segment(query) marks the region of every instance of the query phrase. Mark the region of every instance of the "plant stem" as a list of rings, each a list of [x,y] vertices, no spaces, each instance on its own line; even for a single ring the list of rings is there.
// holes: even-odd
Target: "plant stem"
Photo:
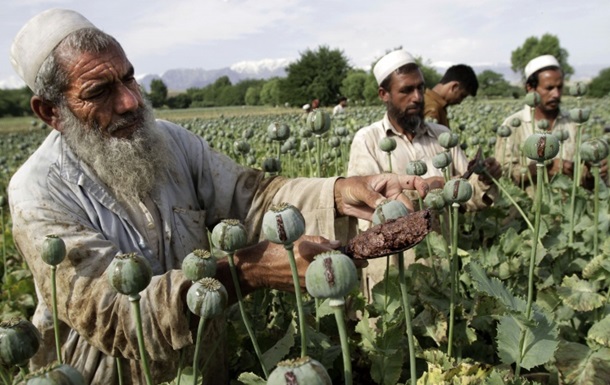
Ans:
[[[398,255],[399,273],[399,279],[405,317],[406,328],[409,350],[409,362],[411,378],[411,384],[416,384],[417,380],[415,356],[415,346],[410,309],[411,307],[409,301],[405,275],[404,258],[404,252],[400,252]]]
[[[133,316],[136,323],[136,328],[138,343],[139,350],[141,358],[142,369],[144,373],[147,385],[151,385],[153,384],[144,343],[141,314],[139,305],[140,299],[140,294],[130,295],[129,298],[132,306]]]
[[[578,186],[580,183],[580,175],[581,163],[580,159],[581,133],[581,129],[580,124],[577,124],[577,130],[575,147],[574,161],[573,165],[574,165],[572,190],[571,199],[570,210],[569,245],[571,246],[574,240],[575,212],[576,191]]]
[[[429,258],[431,259],[432,257],[432,251],[430,241],[428,236],[426,235],[425,239]],[[424,208],[423,201],[421,197],[421,196],[418,195],[419,206],[420,210]]]
[[[598,243],[599,233],[598,229],[599,219],[599,195],[600,173],[600,165],[596,163],[597,164],[593,164],[591,170],[594,177],[594,226],[593,224],[594,232],[594,238],[593,257],[597,256],[598,250]]]
[[[333,299],[330,300],[330,305],[334,310],[337,326],[339,333],[341,345],[343,360],[344,383],[347,385],[352,385],[353,382],[352,377],[352,369],[350,356],[349,343],[346,329],[345,325],[345,321],[343,311],[344,300],[342,299],[339,300]]]
[[[452,203],[453,211],[451,231],[452,236],[451,241],[450,268],[450,283],[451,287],[449,320],[448,351],[448,356],[452,358],[453,348],[454,322],[455,314],[455,307],[457,287],[457,249],[458,227],[458,215],[459,203]]]
[[[322,177],[321,168],[321,135],[316,135],[317,145],[317,177],[320,178]]]
[[[389,165],[389,170],[387,170],[391,173],[393,172],[391,156],[391,152],[387,152],[388,163]]]
[[[297,306],[299,322],[299,326],[301,337],[301,357],[305,357],[307,354],[307,338],[306,331],[305,316],[303,308],[301,292],[299,281],[298,272],[294,255],[293,248],[293,242],[284,246],[287,251],[288,257],[290,264],[295,292],[295,295]]]
[[[197,338],[194,355],[193,364],[193,385],[197,385],[197,381],[199,372],[199,365],[201,342],[205,328],[206,321],[206,317],[200,317],[199,324],[198,322]]]
[[[122,385],[123,383],[123,373],[122,366],[121,362],[120,357],[116,357],[115,360],[117,366],[117,370],[118,380],[119,385]],[[179,383],[177,384],[179,385]]]
[[[268,371],[264,363],[262,355],[251,325],[251,323],[245,309],[245,306],[243,302],[243,298],[234,262],[234,257],[233,253],[228,253],[228,258],[231,274],[235,289],[239,307],[242,318],[243,321],[251,340],[253,347],[258,358],[266,380],[268,377]]]
[[[6,238],[4,220],[4,209],[0,205],[0,230],[2,233],[2,245],[3,267],[3,285],[7,285],[7,273],[8,273],[7,269],[6,246]],[[6,290],[9,302],[11,301],[11,290]]]
[[[59,327],[58,314],[57,303],[56,280],[56,271],[57,267],[53,264],[51,267],[52,305],[53,322],[55,342],[56,348],[57,360],[60,365],[62,364],[61,348],[59,334]]]

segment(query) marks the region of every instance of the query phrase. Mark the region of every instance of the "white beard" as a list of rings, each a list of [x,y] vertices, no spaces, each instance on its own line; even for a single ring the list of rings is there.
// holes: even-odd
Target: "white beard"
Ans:
[[[98,127],[90,127],[82,122],[65,106],[61,107],[62,129],[62,135],[68,145],[78,158],[88,165],[105,184],[121,199],[128,201],[140,200],[154,191],[155,187],[167,182],[168,172],[172,166],[167,141],[157,126],[150,106],[146,105],[128,119],[113,123],[109,129],[109,133],[136,119],[141,120],[139,127],[130,138],[124,139],[103,137]]]

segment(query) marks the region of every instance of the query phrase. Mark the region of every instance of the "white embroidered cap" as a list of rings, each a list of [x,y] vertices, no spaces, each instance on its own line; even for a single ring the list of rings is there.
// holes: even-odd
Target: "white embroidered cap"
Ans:
[[[50,9],[39,14],[30,19],[22,28],[16,36],[11,47],[10,55],[10,59],[14,69],[25,82],[29,88],[33,90],[36,78],[42,64],[52,51],[66,36],[75,31],[84,28],[96,28],[90,21],[80,14],[74,11],[62,9]]]
[[[416,63],[416,62],[412,55],[402,49],[400,50],[393,51],[387,54],[378,61],[373,68],[373,72],[379,86],[388,75],[389,75],[395,70],[406,64],[412,63]]]
[[[535,58],[529,61],[525,68],[525,78],[528,79],[532,74],[541,69],[547,67],[556,67],[560,68],[560,64],[554,56],[550,55],[543,55]]]

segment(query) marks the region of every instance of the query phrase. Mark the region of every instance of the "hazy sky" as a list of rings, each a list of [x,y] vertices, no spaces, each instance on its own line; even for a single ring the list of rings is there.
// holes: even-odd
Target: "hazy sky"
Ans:
[[[353,66],[366,68],[386,51],[401,46],[409,52],[432,62],[479,64],[484,63],[510,63],[511,52],[523,44],[526,38],[551,33],[559,38],[561,46],[569,52],[569,63],[578,70],[578,65],[591,64],[610,66],[610,0],[418,0],[196,0],[87,0],[4,0],[0,13],[0,51],[5,56],[0,62],[0,86],[17,79],[8,59],[9,48],[15,34],[30,17],[48,8],[69,8],[80,12],[101,29],[114,36],[122,43],[138,75],[153,73],[160,75],[169,69],[186,68],[218,69],[243,61],[258,61],[264,59],[296,59],[307,49],[315,50],[321,45],[342,50]]]

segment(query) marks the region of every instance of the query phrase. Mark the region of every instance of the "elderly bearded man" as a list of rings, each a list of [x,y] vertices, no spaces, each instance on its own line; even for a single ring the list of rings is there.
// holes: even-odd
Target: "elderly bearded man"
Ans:
[[[139,366],[137,341],[128,298],[114,293],[104,271],[116,255],[131,252],[142,254],[151,264],[154,276],[149,286],[140,293],[145,343],[155,383],[171,380],[176,376],[180,349],[187,348],[192,354],[194,323],[189,325],[184,297],[191,284],[179,270],[183,258],[194,249],[208,248],[207,231],[222,219],[233,218],[245,223],[252,246],[237,253],[236,260],[242,288],[246,294],[260,288],[293,289],[290,268],[282,247],[259,241],[262,217],[272,203],[289,202],[301,210],[306,220],[308,233],[327,237],[307,237],[295,247],[301,280],[313,255],[339,245],[325,240],[335,236],[335,216],[355,216],[369,219],[376,204],[386,197],[406,201],[403,189],[416,189],[423,196],[429,187],[422,179],[389,175],[355,178],[301,179],[266,178],[260,170],[248,169],[213,151],[203,139],[172,123],[154,120],[140,93],[133,68],[119,43],[78,13],[54,8],[35,16],[19,31],[12,45],[11,60],[16,71],[34,92],[30,105],[38,117],[55,129],[13,177],[8,188],[15,243],[32,270],[39,300],[33,321],[44,337],[41,347],[31,363],[34,368],[56,361],[51,312],[49,267],[39,258],[44,236],[52,233],[64,239],[69,255],[58,267],[58,307],[63,361],[79,370],[90,384],[118,384],[116,357],[124,363],[124,383],[145,383]],[[203,383],[228,384],[224,320],[212,321],[203,343],[218,349],[205,349],[215,370]],[[217,276],[235,300],[227,262],[220,259]]]

